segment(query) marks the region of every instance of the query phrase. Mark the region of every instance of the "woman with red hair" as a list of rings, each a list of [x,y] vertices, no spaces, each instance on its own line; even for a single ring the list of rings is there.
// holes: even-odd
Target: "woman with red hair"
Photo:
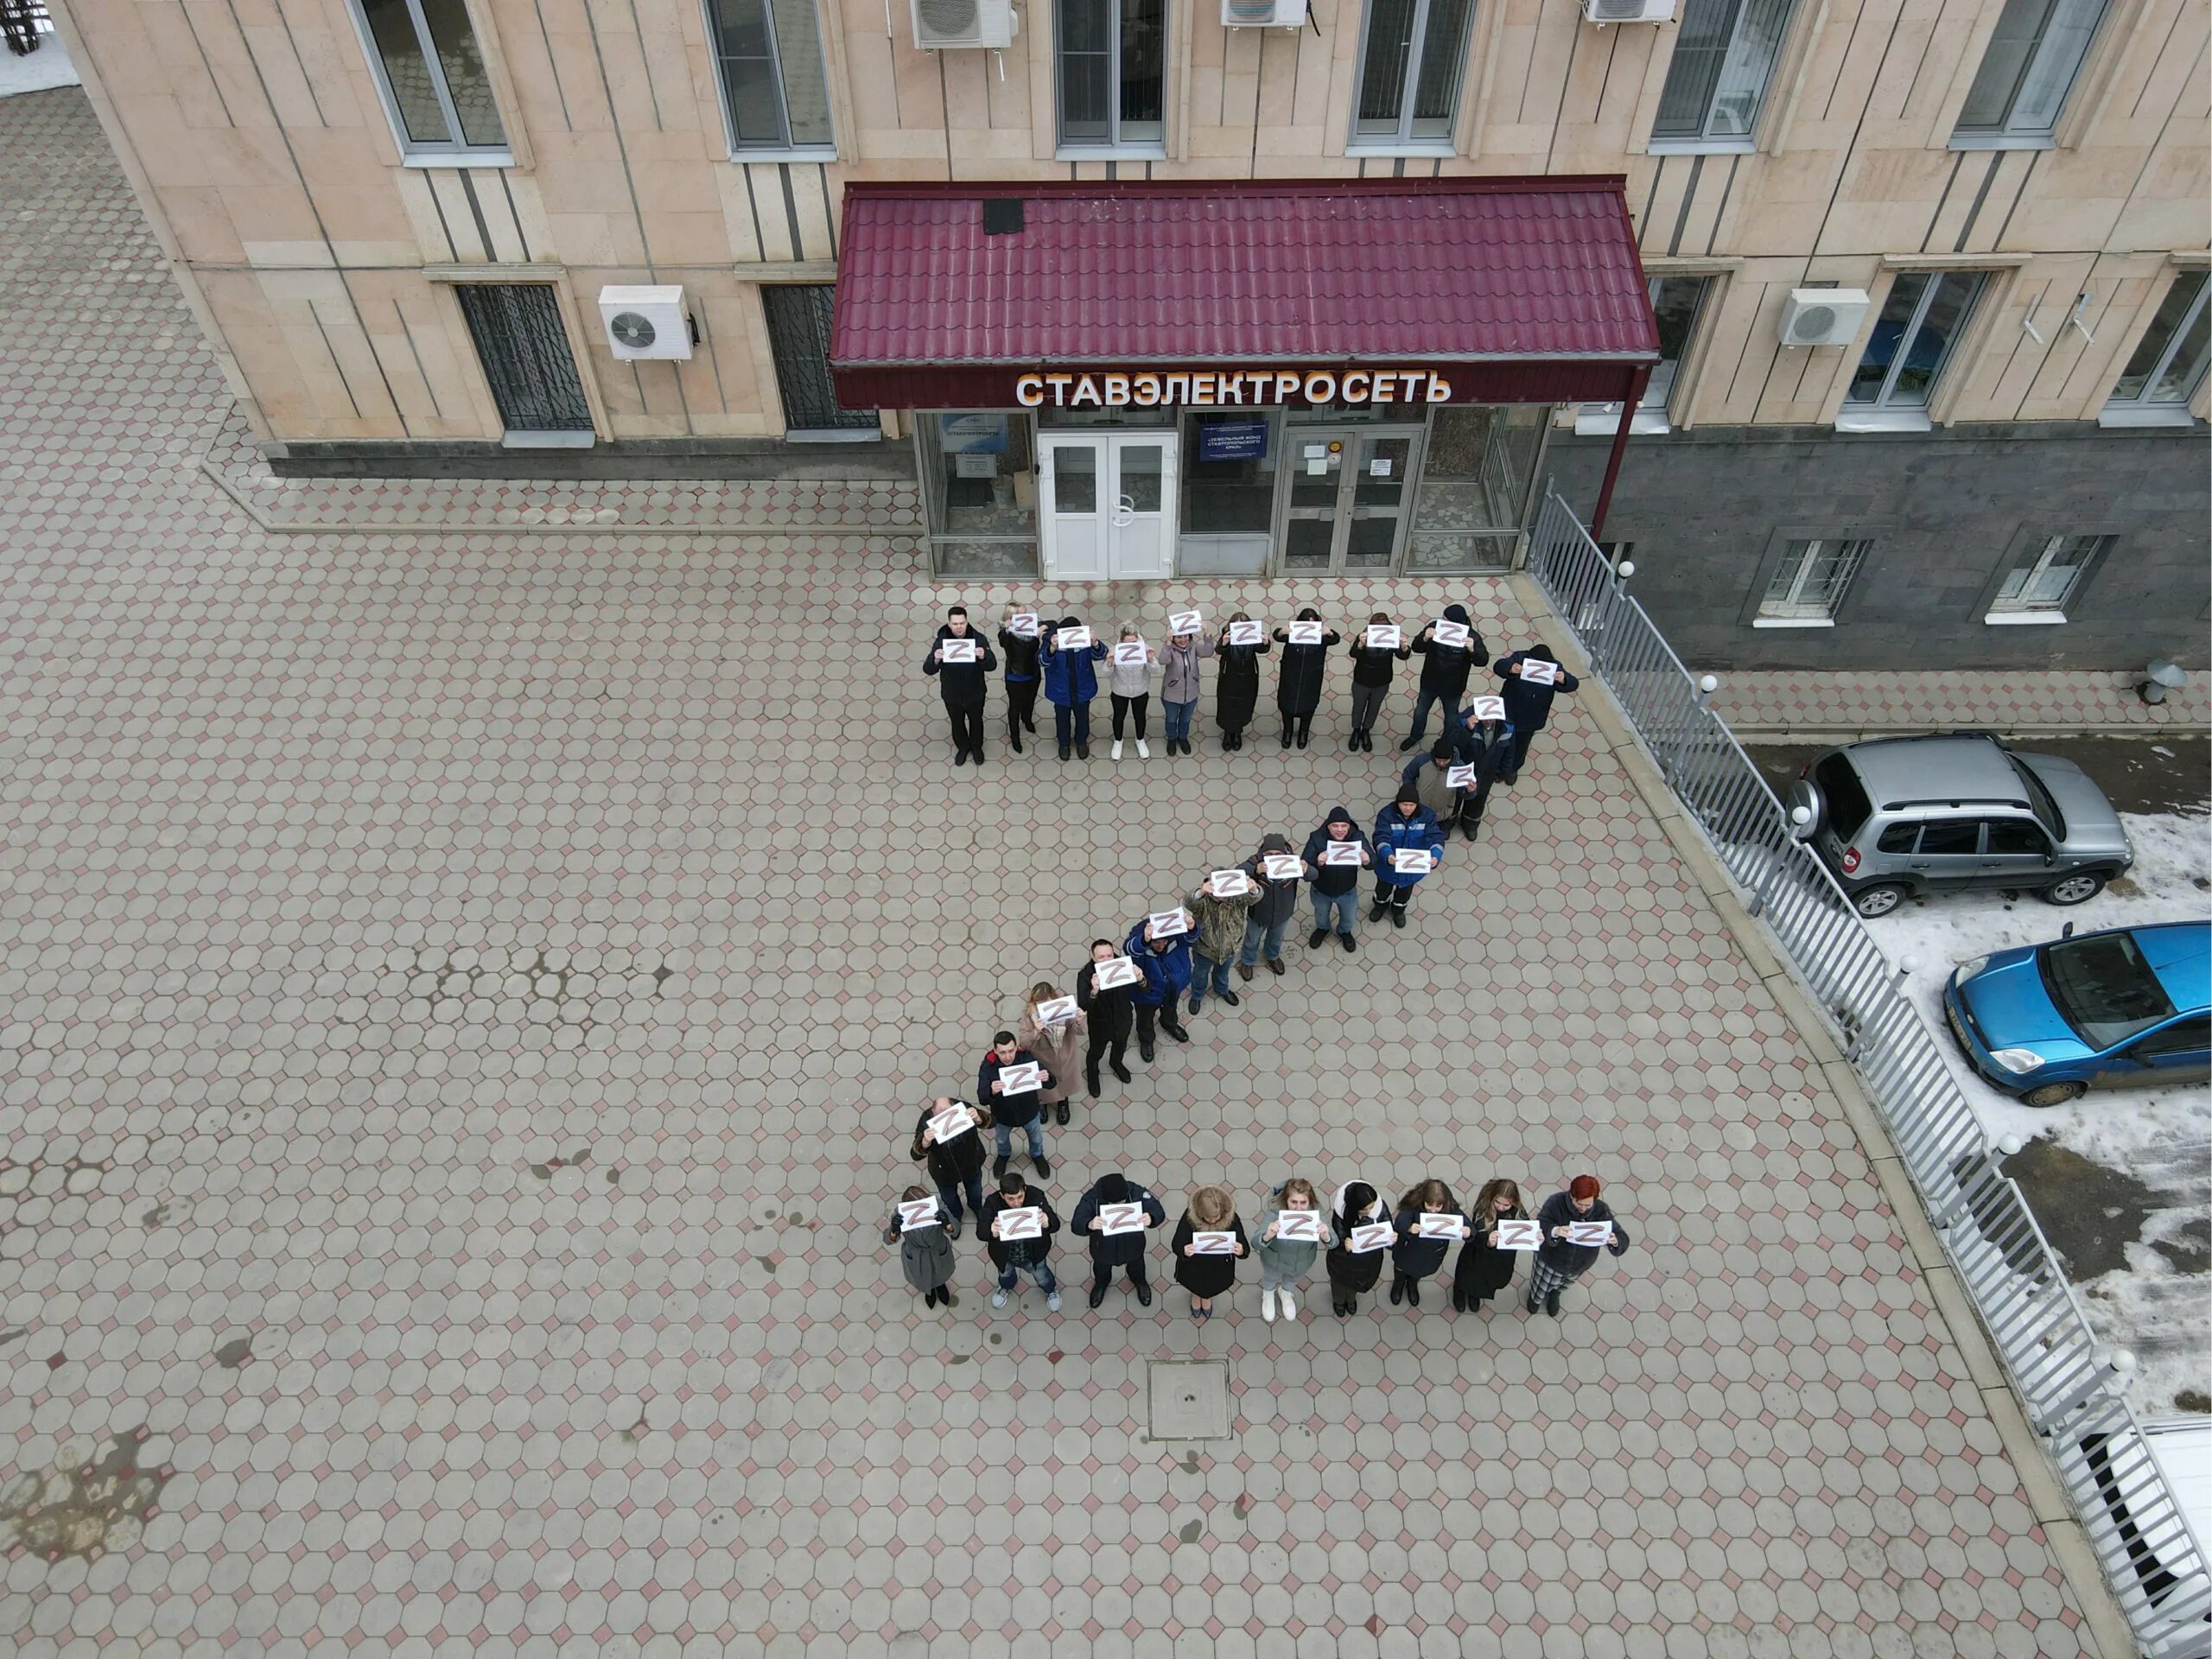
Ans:
[[[1615,1256],[1624,1254],[1630,1241],[1613,1212],[1600,1197],[1601,1185],[1595,1176],[1586,1173],[1574,1177],[1567,1189],[1548,1198],[1537,1215],[1541,1237],[1526,1306],[1531,1314],[1541,1306],[1554,1318],[1560,1316],[1560,1293],[1578,1280],[1596,1261],[1601,1248]],[[1607,1230],[1600,1242],[1592,1231],[1578,1236],[1570,1230],[1601,1227]]]

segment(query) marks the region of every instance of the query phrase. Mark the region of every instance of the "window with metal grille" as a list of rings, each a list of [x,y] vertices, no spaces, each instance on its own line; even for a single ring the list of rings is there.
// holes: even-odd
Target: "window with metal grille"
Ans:
[[[1164,144],[1166,0],[1058,0],[1057,13],[1060,147],[1071,149],[1130,149],[1159,156]]]
[[[829,365],[835,287],[828,284],[765,285],[760,291],[788,433],[842,432],[880,429],[880,417],[874,410],[848,410],[838,406]]]
[[[463,0],[357,0],[357,18],[372,48],[379,87],[402,151],[410,158],[457,157],[505,166],[512,159],[484,61]]]
[[[1769,582],[1758,612],[1760,619],[1784,620],[1831,620],[1872,543],[1869,540],[1809,539],[1789,541]]]
[[[826,157],[835,153],[819,22],[811,0],[708,0],[733,152],[753,157],[766,153]]]
[[[593,426],[591,413],[553,289],[548,284],[467,283],[456,284],[455,290],[491,391],[511,441],[516,434],[591,433]]]
[[[1351,143],[1354,148],[1450,147],[1472,12],[1471,0],[1369,0],[1362,39]]]
[[[2047,142],[2088,54],[2106,8],[2107,0],[2007,0],[1961,111],[1953,143]]]
[[[1792,12],[1792,0],[1688,0],[1679,28],[1652,133],[1653,141],[1662,145],[1749,149],[1774,64]]]

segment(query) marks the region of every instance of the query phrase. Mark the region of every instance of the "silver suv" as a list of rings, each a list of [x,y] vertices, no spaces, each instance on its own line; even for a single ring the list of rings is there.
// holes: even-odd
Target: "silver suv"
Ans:
[[[2110,803],[2079,766],[2059,757],[2012,752],[1987,733],[1876,740],[1830,750],[1810,762],[1788,792],[1793,833],[1813,846],[1865,918],[1887,915],[1907,896],[1974,887],[2035,891],[2055,906],[2082,904],[2133,863],[2133,848]]]

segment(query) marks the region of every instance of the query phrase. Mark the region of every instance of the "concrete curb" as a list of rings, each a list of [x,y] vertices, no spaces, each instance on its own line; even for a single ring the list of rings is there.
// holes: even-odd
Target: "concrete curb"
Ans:
[[[2086,1620],[2085,1640],[2105,1659],[2127,1659],[2138,1651],[2132,1628],[2114,1598],[2040,1439],[2032,1430],[1969,1295],[1960,1285],[1881,1117],[1797,979],[1760,923],[1747,912],[1700,827],[1685,812],[1602,680],[1593,671],[1533,578],[1517,572],[1511,577],[1520,602],[1531,616],[1552,619],[1546,641],[1583,681],[1580,703],[1751,966],[1810,1051],[1825,1084],[1862,1144],[1916,1270],[1927,1283],[1935,1309],[1985,1405]]]

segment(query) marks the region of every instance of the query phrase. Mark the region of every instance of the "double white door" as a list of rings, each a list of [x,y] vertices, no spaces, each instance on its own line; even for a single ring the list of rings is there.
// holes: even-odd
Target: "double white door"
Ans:
[[[1167,429],[1134,433],[1094,430],[1039,435],[1040,540],[1044,575],[1055,579],[1078,581],[1160,578],[1173,572],[1176,433]]]

